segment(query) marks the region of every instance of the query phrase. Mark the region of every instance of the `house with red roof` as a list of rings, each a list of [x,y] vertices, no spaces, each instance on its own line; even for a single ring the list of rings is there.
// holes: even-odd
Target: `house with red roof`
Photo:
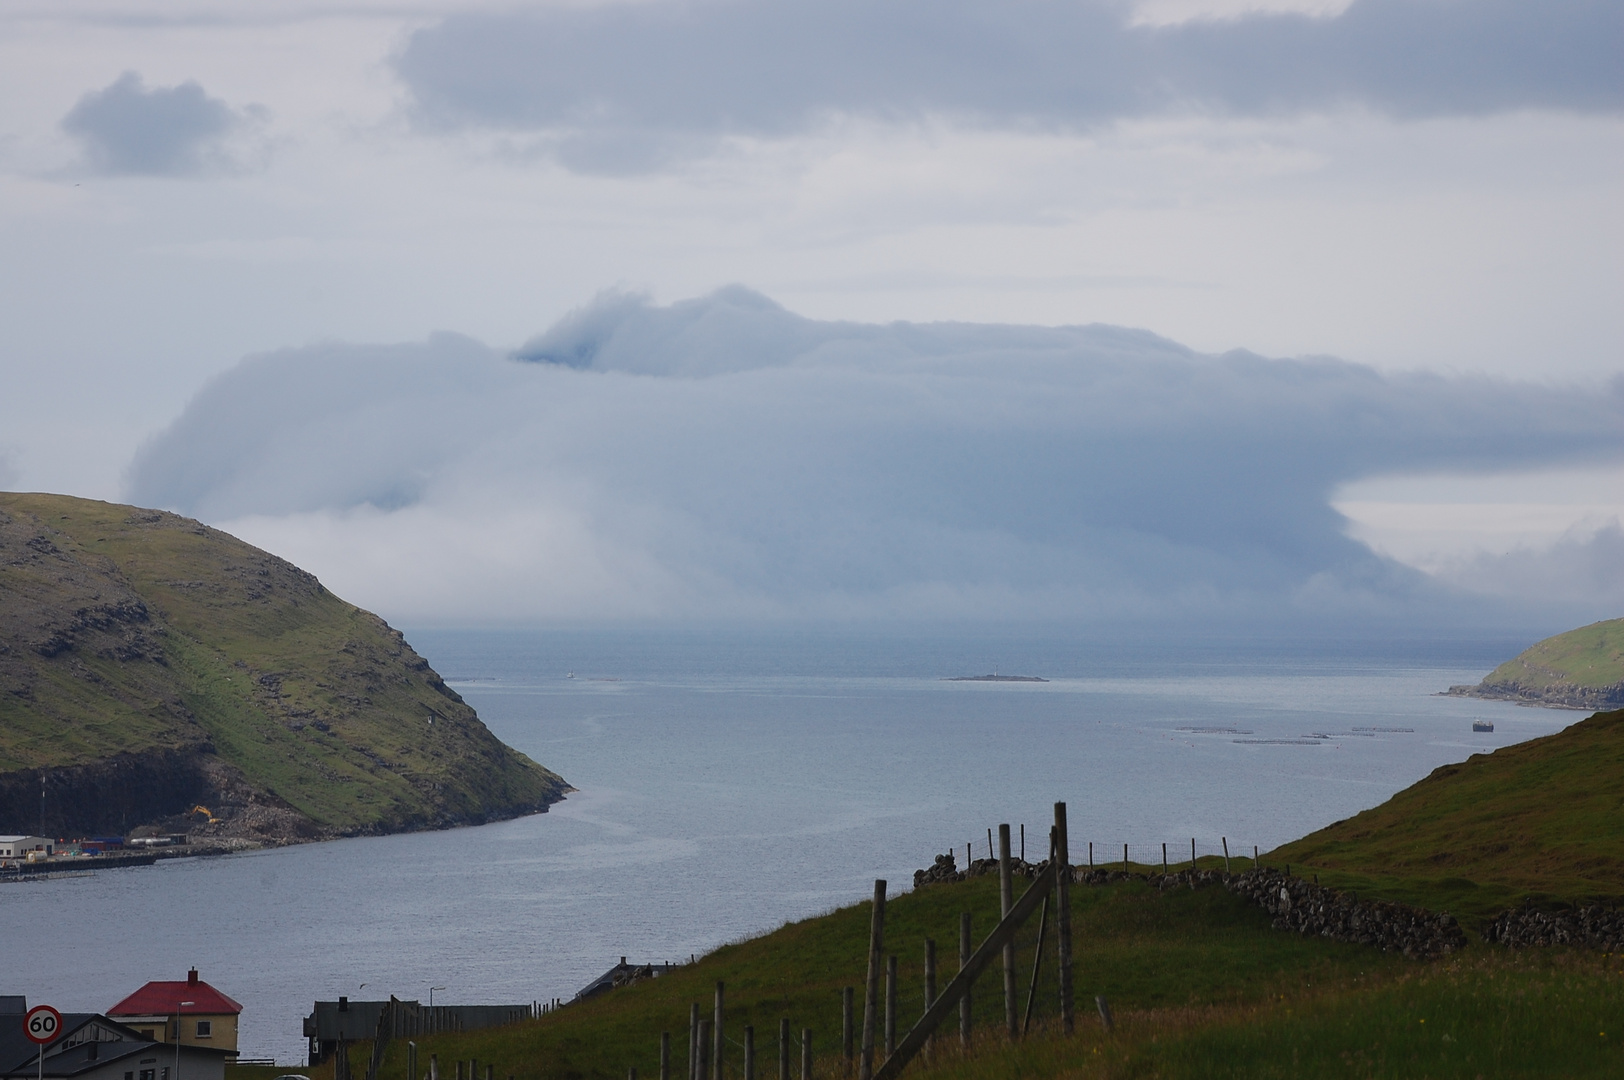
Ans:
[[[151,981],[113,1007],[106,1015],[158,1042],[220,1050],[234,1058],[238,1052],[238,1021],[242,1008],[241,1004],[200,979],[197,969],[192,968],[185,981]]]

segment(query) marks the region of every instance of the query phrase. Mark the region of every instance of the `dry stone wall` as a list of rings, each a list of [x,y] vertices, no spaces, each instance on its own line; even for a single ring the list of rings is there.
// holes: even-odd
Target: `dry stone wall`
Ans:
[[[1517,948],[1530,947],[1568,946],[1601,950],[1611,952],[1624,951],[1624,912],[1615,907],[1596,905],[1563,912],[1544,912],[1527,908],[1508,910],[1495,919],[1483,933],[1484,940]]]
[[[1105,885],[1126,881],[1141,881],[1159,890],[1222,886],[1252,901],[1272,915],[1274,928],[1374,947],[1416,958],[1439,957],[1463,946],[1467,939],[1453,916],[1400,904],[1366,900],[1264,867],[1231,876],[1215,870],[1188,870],[1175,873],[1142,875],[1116,869],[1072,867],[1073,880],[1080,885]],[[937,855],[932,867],[914,872],[915,887],[998,873],[997,860],[973,860],[964,872],[957,869],[953,854]],[[1035,878],[1048,864],[1032,864],[1015,860],[1011,869],[1018,877]],[[1624,935],[1624,918],[1609,924]]]

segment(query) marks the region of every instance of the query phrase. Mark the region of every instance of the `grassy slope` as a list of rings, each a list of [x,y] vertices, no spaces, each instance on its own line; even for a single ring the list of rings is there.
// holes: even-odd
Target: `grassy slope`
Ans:
[[[1600,690],[1624,684],[1624,618],[1597,623],[1545,639],[1498,667],[1483,680],[1484,687],[1515,687],[1531,690],[1543,690],[1560,686]]]
[[[1002,1036],[1001,978],[995,965],[977,984],[975,1045],[968,1056],[960,1052],[953,1020],[934,1062],[913,1065],[908,1075],[947,1078],[1083,1076],[1546,1076],[1609,1076],[1618,1063],[1616,1022],[1624,1013],[1624,966],[1616,957],[1513,955],[1495,948],[1437,963],[1417,963],[1359,947],[1273,931],[1265,914],[1221,890],[1155,892],[1140,883],[1073,890],[1079,1032],[1068,1040],[1056,1033],[1051,931],[1033,1037],[1013,1047]],[[758,1076],[776,1076],[778,1018],[812,1030],[817,1077],[839,1077],[839,988],[856,987],[859,1026],[869,905],[865,902],[717,950],[691,967],[510,1028],[418,1039],[420,1071],[436,1053],[444,1077],[468,1057],[493,1066],[496,1076],[532,1080],[657,1076],[659,1033],[672,1033],[673,1075],[684,1078],[690,1002],[708,1016],[715,981],[727,984],[728,1076],[741,1075],[743,1027],[755,1027]],[[979,939],[995,922],[996,882],[980,879],[907,893],[888,904],[887,944],[900,957],[899,1035],[922,1008],[922,941],[927,933],[937,938],[943,985],[955,967],[957,912],[972,910]],[[381,1080],[405,1080],[405,1042],[395,1042],[386,1058]],[[1023,1006],[1035,936],[1030,925],[1020,943],[1018,966]],[[1096,993],[1108,997],[1118,1023],[1115,1034],[1104,1033],[1092,1006]],[[799,1076],[799,1045],[794,1043],[791,1070]]]
[[[125,750],[212,744],[220,757],[318,823],[339,832],[469,819],[554,800],[564,788],[559,777],[500,743],[399,635],[376,617],[335,597],[307,573],[236,539],[178,516],[62,496],[2,494],[0,511],[40,530],[55,551],[0,567],[0,591],[59,606],[133,596],[146,606],[148,618],[113,626],[112,647],[77,647],[52,658],[13,648],[9,662],[30,665],[31,696],[0,695],[0,769],[78,764]],[[91,624],[78,636],[98,641],[110,637]]]
[[[1443,767],[1381,805],[1279,848],[1266,861],[1288,863],[1321,873],[1325,883],[1360,889],[1456,914],[1468,926],[1531,897],[1537,901],[1624,897],[1624,711],[1597,714],[1556,734],[1472,757],[1463,763]]]
[[[659,1032],[671,1031],[677,1059],[685,1060],[689,1004],[698,1001],[707,1016],[716,980],[727,986],[728,1034],[736,1042],[747,1024],[755,1026],[759,1064],[775,1062],[778,1019],[789,1016],[795,1035],[810,1027],[817,1059],[827,1061],[839,1055],[839,989],[855,986],[860,1016],[870,905],[862,903],[717,950],[690,967],[512,1028],[419,1040],[421,1054],[439,1053],[443,1071],[459,1056],[497,1064],[497,1075],[552,1080],[578,1076],[625,1076],[628,1067],[656,1077]],[[1073,890],[1078,998],[1091,1006],[1095,994],[1105,994],[1117,1011],[1254,1006],[1283,997],[1295,999],[1322,982],[1398,974],[1406,962],[1368,949],[1272,932],[1266,914],[1219,889],[1157,893],[1142,884],[1109,887]],[[887,949],[899,956],[899,1016],[917,1016],[923,1007],[924,937],[936,938],[943,987],[957,966],[958,913],[971,911],[978,942],[996,924],[997,882],[983,877],[955,885],[933,886],[897,897],[887,906]],[[978,1039],[994,1039],[1003,1014],[1001,976],[993,969],[978,982],[974,1016],[985,1026]],[[1054,1013],[1053,927],[1040,982],[1040,1021]],[[1023,1003],[1036,928],[1033,919],[1021,941],[1020,980]],[[381,1080],[404,1080],[404,1046],[393,1045]]]

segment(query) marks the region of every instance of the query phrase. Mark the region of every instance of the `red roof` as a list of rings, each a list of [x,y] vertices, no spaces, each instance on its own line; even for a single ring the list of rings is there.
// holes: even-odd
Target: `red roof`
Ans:
[[[241,1004],[197,978],[197,972],[192,970],[187,980],[165,981],[151,981],[110,1009],[105,1015],[114,1018],[125,1016],[153,1016],[181,1014],[240,1014],[243,1008]]]

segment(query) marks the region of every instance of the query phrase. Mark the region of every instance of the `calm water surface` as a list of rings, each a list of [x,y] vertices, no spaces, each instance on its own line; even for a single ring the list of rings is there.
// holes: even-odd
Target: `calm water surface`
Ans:
[[[451,1002],[526,1002],[570,995],[621,957],[668,961],[864,897],[879,876],[901,889],[934,854],[973,842],[984,855],[988,825],[1029,823],[1035,847],[1053,800],[1069,802],[1074,859],[1119,857],[1124,841],[1147,861],[1167,841],[1172,850],[1269,847],[1378,803],[1441,764],[1560,729],[1584,715],[1435,696],[1448,685],[1472,681],[1527,642],[1163,646],[1005,637],[934,639],[812,634],[413,631],[409,637],[504,740],[561,773],[580,790],[546,814],[479,828],[327,843],[0,887],[8,943],[0,962],[0,990],[68,1009],[102,1011],[149,979],[182,977],[189,966],[243,1003],[243,1054],[302,1061],[301,1019],[315,998],[397,996]],[[953,683],[941,676],[993,671],[1049,677],[1041,684]],[[1473,735],[1470,720],[1493,719],[1493,735]]]

